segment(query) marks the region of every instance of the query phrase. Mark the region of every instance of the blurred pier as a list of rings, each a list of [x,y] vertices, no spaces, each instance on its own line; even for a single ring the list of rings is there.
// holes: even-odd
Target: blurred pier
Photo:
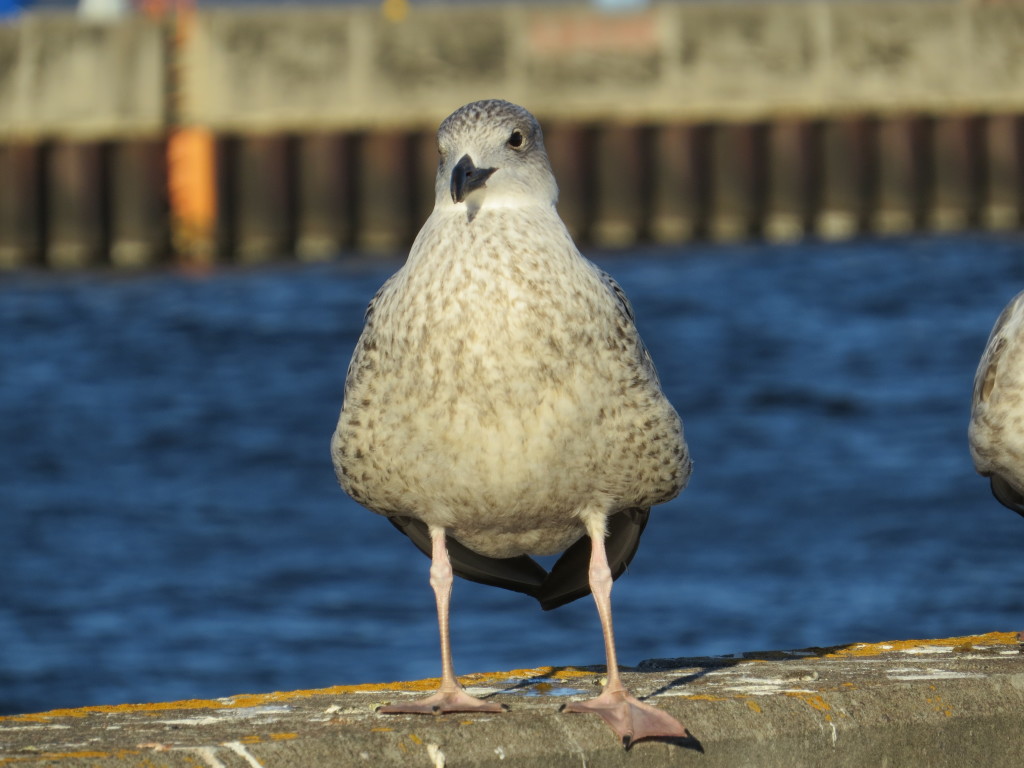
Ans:
[[[407,245],[432,207],[436,124],[453,109],[473,99],[498,97],[521,103],[540,117],[561,191],[560,211],[580,242],[606,247],[707,240],[847,238],[862,234],[1021,229],[1024,218],[1024,3],[910,2],[655,3],[635,12],[612,14],[581,6],[497,5],[362,6],[210,9],[157,19],[139,15],[93,22],[66,13],[30,13],[0,25],[0,269],[138,267],[170,262],[251,263],[284,258],[320,260],[348,251],[393,252]]]

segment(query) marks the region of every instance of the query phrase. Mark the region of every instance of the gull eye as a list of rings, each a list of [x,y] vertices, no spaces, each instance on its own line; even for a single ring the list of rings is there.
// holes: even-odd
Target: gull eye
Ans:
[[[520,149],[523,145],[525,140],[522,132],[518,129],[514,129],[511,134],[510,138],[508,140],[508,146],[514,149]]]

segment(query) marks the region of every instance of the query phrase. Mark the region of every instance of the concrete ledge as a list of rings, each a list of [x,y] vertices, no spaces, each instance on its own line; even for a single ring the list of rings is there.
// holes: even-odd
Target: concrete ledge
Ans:
[[[621,766],[866,766],[1018,766],[1024,750],[1024,651],[1015,632],[989,634],[939,640],[917,640],[788,652],[751,653],[736,657],[690,658],[647,661],[625,676],[636,693],[678,717],[690,729],[695,741],[684,744],[641,742],[626,753],[597,717],[558,714],[562,702],[598,691],[600,668],[545,668],[464,676],[463,681],[476,695],[491,695],[511,708],[503,715],[380,716],[373,709],[385,702],[434,688],[437,681],[335,687],[318,690],[236,696],[223,699],[61,710],[0,718],[0,766],[116,766],[237,768],[298,768],[344,766]]]
[[[223,132],[269,132],[326,130],[432,129],[455,105],[496,95],[526,105],[545,120],[642,122],[739,121],[860,114],[1016,112],[1024,108],[1024,10],[1020,4],[930,0],[775,2],[656,2],[629,13],[608,14],[585,6],[528,2],[481,6],[411,3],[407,13],[388,16],[372,5],[203,8],[168,46],[169,25],[135,16],[100,23],[61,13],[30,13],[0,28],[0,138],[141,138],[159,135],[170,120]],[[168,114],[167,85],[171,85],[174,115]]]

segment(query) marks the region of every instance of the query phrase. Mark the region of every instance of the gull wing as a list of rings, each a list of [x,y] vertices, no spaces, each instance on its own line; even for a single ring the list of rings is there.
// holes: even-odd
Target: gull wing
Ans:
[[[584,536],[566,550],[549,573],[533,559],[525,555],[509,558],[493,558],[476,553],[449,536],[446,542],[454,573],[465,579],[522,593],[536,598],[544,610],[551,610],[571,602],[590,593],[589,568],[591,546],[589,537]],[[622,575],[635,554],[649,515],[649,509],[635,508],[618,513],[608,518],[606,551],[613,580]],[[388,520],[412,541],[419,550],[431,557],[431,542],[428,526],[416,518],[404,516],[391,516]]]
[[[544,582],[548,575],[546,570],[530,557],[525,555],[509,558],[495,558],[479,555],[448,535],[446,541],[449,555],[454,573],[462,578],[479,583],[499,587],[533,596],[536,591]],[[428,527],[421,521],[413,517],[396,516],[388,518],[392,524],[408,537],[424,555],[431,557],[432,546]]]
[[[974,384],[972,403],[972,410],[977,408],[980,404],[986,401],[991,391],[1000,362],[1007,345],[1007,335],[1009,331],[1010,319],[1024,308],[1024,291],[1014,297],[1003,310],[992,328],[976,373]]]
[[[1001,504],[1023,516],[1024,516],[1024,496],[1013,488],[1003,477],[997,474],[991,474],[990,479],[991,490],[994,496]]]
[[[660,382],[652,357],[635,327],[635,315],[631,304],[624,291],[614,278],[606,272],[595,267],[599,277],[617,303],[622,316],[622,322],[628,326],[636,339],[639,358],[644,367],[652,376],[655,382]]]
[[[589,536],[584,536],[570,547],[556,562],[544,583],[533,595],[540,603],[543,610],[551,610],[573,601],[590,593],[589,574],[591,543]],[[605,542],[607,556],[613,580],[622,575],[638,549],[640,538],[649,518],[649,508],[633,508],[616,514],[608,518]]]

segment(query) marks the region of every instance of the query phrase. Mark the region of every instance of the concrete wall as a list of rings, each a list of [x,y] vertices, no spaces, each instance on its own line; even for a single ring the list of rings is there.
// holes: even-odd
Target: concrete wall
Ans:
[[[1024,110],[1024,5],[980,4],[943,0],[934,2],[656,3],[641,12],[608,15],[586,7],[505,4],[493,7],[413,5],[403,21],[390,21],[374,7],[205,9],[187,26],[181,47],[169,45],[165,26],[136,16],[113,23],[89,23],[67,14],[30,14],[0,29],[0,136],[114,137],[157,133],[164,125],[166,81],[175,57],[176,92],[170,104],[180,122],[225,131],[306,131],[324,129],[431,127],[457,104],[498,95],[524,104],[546,119],[642,121],[747,120],[795,116],[830,116],[869,111],[979,112]]]
[[[185,53],[187,73],[181,118],[220,130],[293,130],[314,127],[430,126],[457,104],[497,95],[523,104],[546,119],[646,121],[746,120],[798,115],[832,116],[860,111],[1003,111],[1024,108],[1024,6],[1017,4],[970,4],[954,0],[945,2],[657,3],[639,13],[603,14],[584,6],[504,5],[490,8],[429,6],[414,8],[403,22],[390,22],[373,8],[312,10],[210,11],[202,14]]]
[[[113,139],[161,134],[165,128],[165,75],[167,68],[163,25],[134,17],[112,24],[84,22],[70,14],[26,15],[15,24],[0,24],[0,140],[54,136],[78,139]]]
[[[598,693],[601,668],[544,668],[463,676],[462,681],[474,695],[490,697],[509,706],[509,712],[486,715],[377,715],[373,710],[382,704],[435,689],[438,680],[339,686],[317,690],[236,695],[220,699],[93,707],[0,717],[0,766],[27,768],[349,768],[353,766],[445,768],[553,768],[589,766],[736,768],[863,768],[870,766],[946,768],[1019,768],[1024,742],[1020,721],[1024,705],[1024,659],[1016,632],[935,640],[916,640],[707,658],[649,660],[625,674],[625,681],[638,695],[681,720],[693,738],[675,743],[639,742],[627,752],[597,716],[560,714],[559,705]]]
[[[930,2],[786,2],[656,3],[638,12],[606,15],[587,6],[512,4],[488,7],[410,4],[406,17],[392,21],[376,5],[349,7],[216,8],[162,23],[137,16],[109,23],[86,22],[67,14],[29,14],[0,27],[0,268],[152,265],[173,255],[201,260],[256,261],[285,257],[324,258],[348,249],[395,251],[405,247],[433,205],[434,131],[442,117],[466,101],[497,96],[523,103],[541,119],[561,194],[560,211],[580,243],[607,246],[766,237],[777,240],[985,228],[1016,230],[1024,226],[1024,3]]]

